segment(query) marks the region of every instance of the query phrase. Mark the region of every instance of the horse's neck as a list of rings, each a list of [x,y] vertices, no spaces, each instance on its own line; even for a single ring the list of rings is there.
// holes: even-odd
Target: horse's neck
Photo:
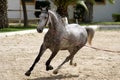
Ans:
[[[64,25],[61,24],[64,24],[60,22],[62,21],[59,22],[58,18],[52,14],[51,15],[50,19],[51,23],[49,26],[51,31],[53,31],[57,33],[59,33],[60,31],[60,33],[64,31],[65,29]]]

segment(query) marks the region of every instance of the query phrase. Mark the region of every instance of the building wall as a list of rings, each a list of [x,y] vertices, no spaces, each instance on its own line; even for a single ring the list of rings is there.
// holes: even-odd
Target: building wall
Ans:
[[[32,19],[35,18],[34,11],[30,11],[26,12],[28,13],[28,19]],[[35,9],[34,5],[27,5],[27,10],[35,10]]]
[[[16,9],[14,10],[18,9],[19,11],[20,7],[20,0],[13,0],[15,1],[11,0],[8,0],[8,10],[11,9]],[[20,12],[18,11],[8,11],[8,18],[19,18],[20,16]]]
[[[22,10],[22,6],[20,0],[13,0],[15,1],[12,0],[8,0],[8,10],[12,10],[10,9],[15,10]],[[19,18],[23,19],[23,11],[8,11],[8,18]],[[34,11],[29,11],[27,12],[28,16],[28,20],[29,19],[35,18],[34,13]],[[26,5],[27,10],[34,10],[34,3],[32,4],[27,4],[27,7]]]
[[[93,10],[93,20],[94,22],[98,22],[101,21],[99,22],[106,21],[112,21],[112,14],[115,13],[120,13],[120,0],[116,0],[115,3],[116,4],[111,4],[107,2],[106,3],[105,5],[101,4],[103,5],[96,4],[98,5],[94,5]],[[14,1],[12,0],[8,0],[8,9],[19,9],[17,10],[23,9],[21,7],[20,0],[14,0]],[[16,11],[8,11],[8,18],[18,18],[22,17],[23,20],[23,14],[22,13],[24,12]],[[69,6],[68,9],[69,15],[69,19],[72,19],[73,17],[73,9],[75,9],[71,6]],[[27,12],[28,14],[28,19],[30,19],[35,18],[34,13],[34,11],[29,11]],[[34,4],[27,4],[27,10],[34,10]],[[51,9],[54,10],[56,10],[55,4],[54,6],[52,2],[51,7]]]
[[[111,4],[108,2],[107,1],[105,5],[102,4],[102,5],[97,4],[99,5],[94,5],[93,12],[93,21],[96,22],[110,21],[114,21],[112,19],[112,14],[115,13],[120,13],[120,0],[115,0],[115,4]]]
[[[15,1],[11,0],[8,0],[8,10],[12,10],[10,9],[15,10],[22,10],[22,6],[20,0],[13,0]],[[27,12],[28,18],[29,20],[34,19],[35,19],[34,11],[35,9],[35,3],[30,4],[32,3],[28,4],[30,3],[26,3],[26,7],[28,11]],[[15,18],[20,19],[18,18],[23,19],[23,12],[21,11],[8,11],[8,18],[13,18],[17,19]],[[55,4],[54,6],[52,2],[51,7],[51,9],[54,10],[56,9]],[[33,10],[31,11],[28,10]]]

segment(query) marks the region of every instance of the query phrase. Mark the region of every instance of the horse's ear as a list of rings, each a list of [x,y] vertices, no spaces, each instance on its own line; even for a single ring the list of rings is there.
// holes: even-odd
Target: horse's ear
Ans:
[[[48,5],[46,8],[46,11],[50,10],[49,9]]]

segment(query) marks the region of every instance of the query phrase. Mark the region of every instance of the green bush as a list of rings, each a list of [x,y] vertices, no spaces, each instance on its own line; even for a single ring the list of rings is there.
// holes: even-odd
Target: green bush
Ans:
[[[115,22],[119,22],[120,20],[120,14],[112,14],[113,19]]]

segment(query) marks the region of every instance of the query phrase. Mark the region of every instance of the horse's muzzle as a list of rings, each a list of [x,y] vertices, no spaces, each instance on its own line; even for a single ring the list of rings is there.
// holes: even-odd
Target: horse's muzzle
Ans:
[[[43,31],[43,29],[41,29],[37,28],[37,32],[39,33],[42,33]]]

